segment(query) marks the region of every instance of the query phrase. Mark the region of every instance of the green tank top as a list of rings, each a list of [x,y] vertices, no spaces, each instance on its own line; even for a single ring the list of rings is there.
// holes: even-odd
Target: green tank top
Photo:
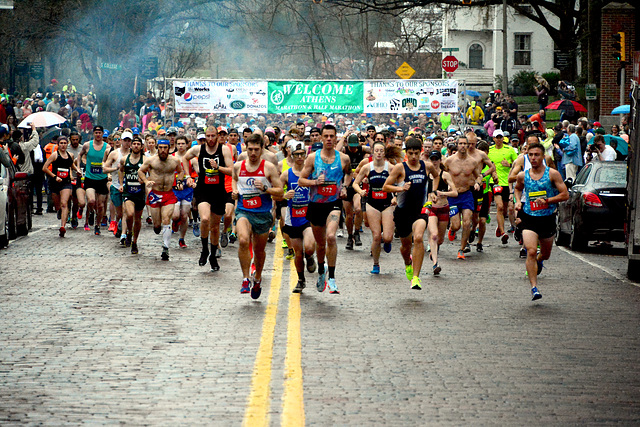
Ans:
[[[104,155],[106,149],[108,144],[104,141],[103,142],[102,150],[98,151],[94,149],[94,141],[92,140],[89,142],[90,146],[86,158],[86,166],[85,177],[94,180],[102,180],[107,179],[107,174],[102,173],[102,166]]]
[[[142,166],[144,159],[142,155],[140,155],[140,158],[137,163],[131,163],[130,158],[131,154],[129,154],[125,160],[124,169],[124,181],[123,185],[124,189],[124,192],[130,195],[144,195],[143,191],[144,187],[142,183],[139,180],[138,170]]]

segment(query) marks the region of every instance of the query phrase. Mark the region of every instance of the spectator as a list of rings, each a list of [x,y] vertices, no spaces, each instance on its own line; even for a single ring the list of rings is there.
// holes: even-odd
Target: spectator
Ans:
[[[576,134],[576,125],[570,124],[567,128],[568,138],[564,137],[560,140],[559,145],[563,152],[562,162],[565,168],[566,179],[572,178],[575,181],[576,176],[579,169],[584,163],[582,154],[580,151],[580,142],[579,138]]]
[[[56,94],[54,95],[53,96],[52,101],[46,106],[46,110],[47,112],[51,112],[58,113],[61,107],[60,102],[60,96]]]

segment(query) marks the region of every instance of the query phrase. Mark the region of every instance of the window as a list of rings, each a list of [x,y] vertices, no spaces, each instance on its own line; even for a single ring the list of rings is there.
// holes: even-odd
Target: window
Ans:
[[[483,68],[483,49],[481,45],[475,43],[470,46],[469,51],[469,68],[474,69],[479,69]]]
[[[583,168],[581,169],[577,176],[575,180],[574,185],[583,185],[585,184],[590,173],[592,168],[592,164],[588,164]]]
[[[531,34],[515,34],[514,61],[514,65],[526,66],[531,65]]]

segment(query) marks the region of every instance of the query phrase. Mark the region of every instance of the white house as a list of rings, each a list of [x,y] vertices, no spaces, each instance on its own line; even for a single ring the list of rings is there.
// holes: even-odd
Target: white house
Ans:
[[[452,54],[460,63],[458,70],[453,74],[453,78],[465,81],[467,88],[479,91],[484,95],[493,88],[496,76],[503,75],[503,41],[502,30],[503,20],[502,5],[482,7],[455,7],[445,12],[442,35],[444,48],[458,48]],[[508,7],[507,14],[507,57],[509,79],[522,70],[535,71],[539,73],[558,72],[559,60],[558,55],[554,54],[554,42],[543,27]],[[547,18],[552,25],[558,25],[558,19],[550,14]],[[443,50],[443,57],[449,55]]]

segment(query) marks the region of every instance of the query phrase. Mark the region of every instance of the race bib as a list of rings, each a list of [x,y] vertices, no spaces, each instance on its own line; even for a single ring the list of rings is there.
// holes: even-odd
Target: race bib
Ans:
[[[102,163],[100,162],[91,162],[90,167],[90,172],[93,174],[102,174]]]
[[[57,177],[62,178],[60,179],[65,179],[69,177],[69,169],[63,169],[59,168],[57,171]]]
[[[319,194],[323,196],[333,196],[337,194],[337,185],[333,184],[329,184],[331,185],[323,185],[319,186],[318,190],[318,194]]]
[[[544,190],[541,191],[531,192],[528,193],[528,197],[531,211],[537,211],[547,209],[549,206],[546,200],[547,194],[548,193]]]
[[[308,208],[308,206],[303,206],[301,207],[292,207],[291,212],[292,217],[297,218],[302,218],[306,217]]]
[[[262,205],[262,200],[260,196],[256,196],[247,199],[243,198],[242,203],[244,208],[249,209],[253,209],[260,208]]]
[[[131,183],[127,183],[126,188],[127,192],[131,194],[135,194],[141,191],[142,189],[142,187],[140,183],[138,182],[129,182]]]
[[[372,194],[372,198],[378,200],[383,200],[387,198],[387,193],[383,191],[377,191],[373,190],[371,194]]]
[[[450,206],[449,212],[449,216],[452,217],[453,217],[459,213],[458,207],[454,205],[455,206]]]
[[[217,170],[211,169],[206,169],[205,172],[205,181],[204,179],[205,184],[219,184],[220,180],[219,174],[218,174]]]

